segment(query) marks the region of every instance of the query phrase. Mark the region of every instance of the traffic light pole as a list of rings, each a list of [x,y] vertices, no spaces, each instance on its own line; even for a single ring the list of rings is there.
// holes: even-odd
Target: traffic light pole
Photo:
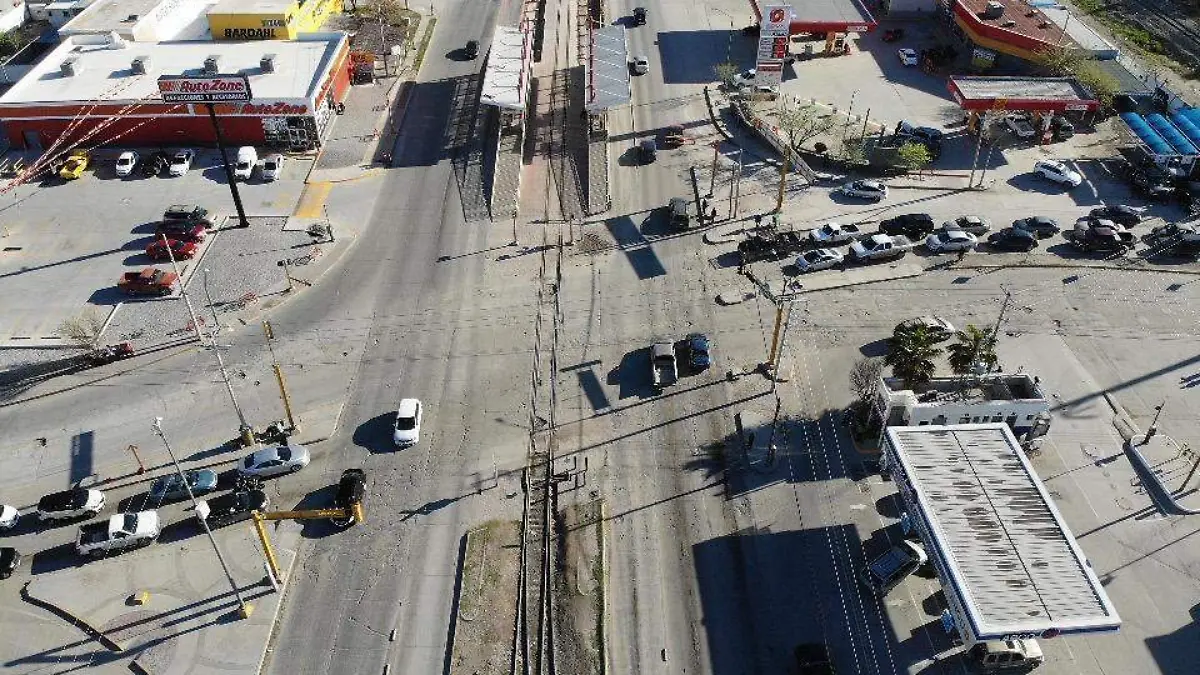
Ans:
[[[237,187],[234,174],[225,151],[225,144],[223,135],[213,103],[206,103],[208,113],[214,131],[218,149],[225,175],[227,179],[235,206],[238,218],[239,226],[245,228],[249,225]]]

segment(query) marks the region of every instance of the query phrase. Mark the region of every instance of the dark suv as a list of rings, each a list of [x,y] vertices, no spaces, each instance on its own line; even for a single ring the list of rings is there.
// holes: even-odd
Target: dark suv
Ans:
[[[647,18],[647,10],[643,7],[638,7],[633,10],[633,22],[635,26],[645,25]]]
[[[167,208],[164,212],[162,221],[183,222],[194,224],[200,224],[207,228],[213,228],[214,222],[210,216],[210,212],[205,208],[197,205],[185,204],[175,204]]]
[[[475,40],[471,40],[466,43],[464,50],[464,54],[467,59],[473,60],[477,58],[479,54],[479,43]]]
[[[231,492],[206,500],[209,508],[209,513],[205,521],[211,529],[221,527],[237,522],[249,519],[253,510],[263,511],[270,505],[266,494],[261,490],[247,490]]]
[[[928,213],[914,213],[910,214],[902,214],[880,222],[880,232],[890,235],[902,235],[914,240],[926,236],[934,231],[935,225],[933,218]]]

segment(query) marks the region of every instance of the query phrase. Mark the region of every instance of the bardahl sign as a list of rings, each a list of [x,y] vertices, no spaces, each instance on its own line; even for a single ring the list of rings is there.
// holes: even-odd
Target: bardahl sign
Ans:
[[[159,91],[164,102],[179,103],[245,102],[251,100],[252,96],[248,79],[245,75],[219,74],[207,76],[162,75],[157,80]]]

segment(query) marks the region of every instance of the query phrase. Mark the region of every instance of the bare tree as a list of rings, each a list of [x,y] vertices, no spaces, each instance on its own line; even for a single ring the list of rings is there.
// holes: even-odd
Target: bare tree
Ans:
[[[853,366],[849,374],[850,386],[860,403],[866,403],[875,394],[884,363],[880,358],[868,358],[859,359]]]
[[[81,348],[92,350],[97,348],[104,326],[104,317],[94,308],[89,308],[76,316],[63,320],[56,331],[60,335],[74,343]]]
[[[833,115],[825,114],[817,105],[807,104],[796,108],[783,107],[778,112],[778,122],[780,130],[784,132],[792,149],[798,150],[801,145],[815,137],[832,131],[835,125]]]

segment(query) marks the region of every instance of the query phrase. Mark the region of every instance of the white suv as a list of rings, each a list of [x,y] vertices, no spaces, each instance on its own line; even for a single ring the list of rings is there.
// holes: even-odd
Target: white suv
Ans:
[[[1041,160],[1035,163],[1034,170],[1037,174],[1046,179],[1056,183],[1073,187],[1080,185],[1083,179],[1081,175],[1067,166],[1064,162],[1053,160]]]
[[[46,495],[38,501],[37,510],[39,520],[62,520],[83,517],[94,517],[101,512],[105,505],[105,498],[103,493],[98,490],[81,488],[76,488]]]

